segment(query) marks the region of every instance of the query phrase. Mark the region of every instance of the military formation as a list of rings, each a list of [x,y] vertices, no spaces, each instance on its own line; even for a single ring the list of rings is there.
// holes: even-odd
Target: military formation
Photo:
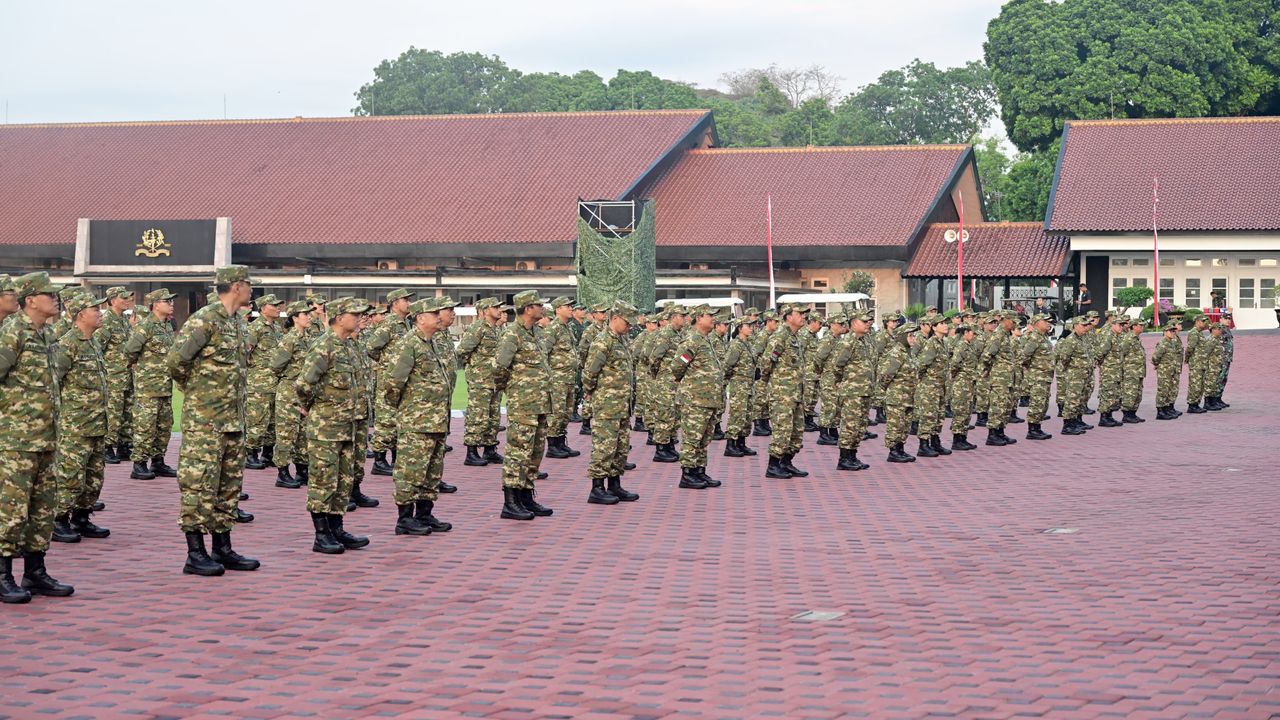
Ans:
[[[1197,315],[1184,340],[1180,322],[1169,321],[1149,357],[1140,336],[1148,327],[1123,315],[1091,313],[1069,319],[1059,340],[1047,315],[1024,317],[1010,311],[927,313],[915,322],[854,311],[823,315],[796,303],[735,316],[728,308],[672,303],[644,312],[622,301],[585,306],[568,297],[544,298],[532,291],[475,302],[476,318],[454,343],[449,330],[456,320],[455,300],[396,288],[380,303],[354,297],[283,300],[270,293],[255,298],[247,267],[219,267],[207,303],[175,329],[173,293],[159,287],[136,302],[127,287],[110,287],[98,298],[86,288],[56,286],[43,271],[0,280],[0,561],[0,601],[24,604],[35,595],[68,596],[74,588],[51,577],[44,566],[51,540],[70,544],[111,535],[92,518],[100,510],[105,465],[129,462],[131,482],[175,477],[179,493],[178,525],[188,541],[183,573],[205,576],[258,569],[261,563],[232,548],[233,529],[255,518],[242,509],[244,470],[273,470],[278,488],[303,489],[313,531],[312,551],[333,556],[371,544],[345,527],[347,513],[380,504],[361,490],[367,458],[373,474],[392,477],[396,535],[427,536],[453,529],[435,515],[440,496],[459,490],[445,480],[458,374],[465,378],[464,466],[500,466],[501,518],[525,521],[554,514],[536,498],[544,461],[578,457],[568,438],[572,423],[591,443],[584,487],[588,504],[610,506],[641,499],[624,486],[634,432],[642,433],[654,463],[679,465],[678,488],[700,490],[723,485],[707,471],[712,442],[723,441],[727,459],[767,454],[763,476],[781,480],[810,474],[796,465],[808,434],[839,450],[836,471],[868,470],[859,453],[881,424],[888,463],[904,463],[978,449],[968,433],[985,426],[988,447],[1015,444],[1007,428],[1025,422],[1027,441],[1050,440],[1044,425],[1055,408],[1066,436],[1096,428],[1083,419],[1096,413],[1101,428],[1138,423],[1148,362],[1156,377],[1156,419],[1176,420],[1180,378],[1187,371],[1187,413],[1219,412],[1235,347],[1229,327]],[[176,469],[167,463],[175,389],[181,393],[181,438]],[[749,447],[749,438],[767,438],[767,450]],[[23,564],[20,583],[12,575],[18,558]]]

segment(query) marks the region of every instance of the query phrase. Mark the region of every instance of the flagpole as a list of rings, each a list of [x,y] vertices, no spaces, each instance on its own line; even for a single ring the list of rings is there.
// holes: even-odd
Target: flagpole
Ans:
[[[962,191],[957,190],[959,226],[957,241],[957,280],[958,302],[958,310],[962,313],[964,309],[963,286],[963,254],[964,240],[963,217],[963,200]]]
[[[1157,211],[1158,203],[1158,176],[1153,178],[1153,273],[1154,289],[1153,312],[1153,321],[1155,325],[1160,325],[1159,312],[1160,307],[1159,262],[1158,237]]]
[[[769,279],[770,307],[776,307],[776,297],[772,243],[772,221],[771,194],[767,194],[766,230],[767,256],[769,271]]]

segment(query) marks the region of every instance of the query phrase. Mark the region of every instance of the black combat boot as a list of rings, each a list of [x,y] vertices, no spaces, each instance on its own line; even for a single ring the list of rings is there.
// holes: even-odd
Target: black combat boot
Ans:
[[[648,432],[648,429],[642,416],[636,416],[634,420],[633,430],[637,432]]]
[[[1002,428],[998,431],[1001,440],[1003,440],[1005,445],[1012,445],[1017,443],[1017,440],[1008,436],[1005,430]]]
[[[415,517],[415,503],[407,503],[397,505],[398,517],[394,530],[395,535],[407,535],[425,536],[431,534],[432,530]]]
[[[899,463],[908,463],[913,462],[917,459],[904,451],[903,443],[898,443],[891,447],[888,456],[888,462]]]
[[[343,545],[333,536],[328,514],[312,512],[311,514],[315,536],[312,548],[314,552],[326,554],[342,554],[345,550]]]
[[[567,445],[564,437],[558,436],[547,438],[547,448],[544,454],[546,457],[554,459],[566,459],[574,456],[570,451]]]
[[[73,586],[59,582],[48,574],[45,567],[45,552],[23,552],[24,568],[22,583],[22,587],[33,595],[41,595],[55,597],[64,597],[71,596],[74,592]]]
[[[761,421],[765,430],[767,435],[772,435],[772,431],[771,420],[768,418],[766,418]]]
[[[742,438],[730,438],[725,445],[724,456],[729,457],[743,457],[747,454],[738,446]]]
[[[717,441],[721,441],[725,439],[725,435],[722,429],[720,421],[714,425],[712,440]]]
[[[95,502],[92,508],[92,512],[100,512],[106,509],[105,503],[100,500]]]
[[[486,466],[488,462],[479,451],[479,446],[471,445],[466,445],[466,456],[464,460],[464,465],[471,466]]]
[[[305,463],[297,463],[295,465],[297,481],[303,486],[307,485],[309,481],[309,465]]]
[[[369,543],[369,538],[362,536],[358,536],[345,531],[344,526],[344,516],[340,514],[330,513],[328,517],[330,531],[335,539],[346,549],[356,549],[366,547]]]
[[[1006,421],[1007,424],[1020,424],[1026,422],[1025,419],[1018,416],[1016,410],[1013,410],[1009,415]]]
[[[770,455],[765,475],[769,478],[787,479],[794,476],[783,467],[781,458]]]
[[[1204,408],[1198,403],[1188,403],[1188,408],[1187,412],[1191,414],[1202,414],[1208,411]]]
[[[864,430],[863,436],[863,440],[868,440],[873,439],[879,437],[877,433],[872,432],[868,430]]]
[[[485,460],[491,464],[501,464],[505,461],[505,457],[497,452],[497,444],[484,446],[484,452],[483,456]],[[577,451],[571,449],[571,453],[575,456],[581,453]],[[564,439],[562,435],[561,439]]]
[[[1092,415],[1097,413],[1097,410],[1086,405],[1083,411],[1082,415]]]
[[[81,539],[81,535],[72,527],[70,513],[55,515],[51,540],[55,542],[66,543],[78,543]]]
[[[630,502],[638,500],[640,497],[638,494],[631,492],[621,486],[621,476],[610,476],[607,480],[607,491],[621,502]]]
[[[506,519],[525,520],[533,520],[535,516],[523,506],[520,500],[518,488],[504,487],[504,503],[499,517]]]
[[[929,458],[938,457],[939,453],[934,449],[928,439],[929,438],[920,438],[917,454],[917,457],[924,457]]]
[[[1122,418],[1121,422],[1128,424],[1144,423],[1146,420],[1136,415],[1136,411],[1131,411],[1127,410],[1122,412]]]
[[[624,464],[624,471],[630,471],[636,469],[636,464],[627,460]]]
[[[952,451],[968,451],[975,450],[977,446],[967,441],[967,434],[953,434],[953,440]]]
[[[692,489],[705,489],[707,486],[697,475],[694,468],[687,468],[682,468],[681,476],[678,485],[679,488]]]
[[[839,453],[839,457],[836,469],[842,471],[856,471],[862,469],[856,459],[856,455],[854,449],[840,448]]]
[[[275,485],[278,487],[290,489],[296,489],[302,487],[300,480],[292,476],[289,472],[287,467],[278,467],[277,478]]]
[[[605,478],[592,478],[591,483],[591,487],[587,503],[593,504],[613,505],[619,503],[619,498],[615,497],[605,490]]]
[[[887,424],[887,417],[883,407],[876,407],[872,425]]]
[[[792,462],[795,453],[791,453],[783,456],[780,460],[780,466],[794,477],[807,477],[809,473],[797,468]]]
[[[192,574],[204,576],[219,576],[224,574],[225,568],[210,557],[205,547],[204,536],[201,532],[187,532],[185,535],[187,543],[188,552],[183,569],[183,574]]]
[[[114,445],[106,445],[103,454],[105,464],[118,464],[121,462],[121,458],[116,455]]]
[[[653,459],[654,462],[667,463],[674,463],[679,461],[680,457],[679,453],[675,451],[674,442],[667,442],[669,443],[658,444]]]
[[[1018,406],[1024,408],[1029,407],[1029,396],[1024,395],[1019,398]]]
[[[910,425],[909,431],[909,435],[914,436],[918,436],[918,421],[912,421]]]
[[[1086,430],[1091,430],[1096,427],[1083,421],[1082,417],[1077,419],[1077,423],[1081,429]]]
[[[813,415],[805,415],[804,424],[804,432],[817,432],[820,428],[816,423]]]
[[[653,438],[653,434],[651,428],[647,433],[646,446],[655,446],[656,444]]]
[[[457,487],[448,483],[442,478],[439,482],[437,488],[437,492],[441,494],[449,494],[456,493],[458,489]]]
[[[452,528],[452,524],[438,519],[433,515],[434,505],[434,501],[428,500],[419,500],[415,502],[416,514],[418,521],[433,531],[442,533],[449,532]]]
[[[151,465],[151,472],[158,477],[177,477],[176,469],[167,465],[162,455],[152,458]]]
[[[1028,431],[1025,437],[1029,440],[1047,440],[1052,438],[1052,435],[1044,432],[1043,431],[1040,423],[1029,423]]]
[[[952,454],[952,451],[941,444],[940,435],[932,435],[930,439],[930,445],[939,455],[944,456]]]
[[[368,508],[379,507],[380,501],[363,493],[361,489],[361,483],[357,482],[353,484],[351,499],[359,507]]]
[[[90,517],[91,511],[88,509],[79,509],[71,511],[71,526],[74,531],[84,538],[97,539],[102,539],[110,536],[110,530],[99,526],[92,522]]]
[[[582,420],[579,431],[579,435],[585,435],[589,436],[592,435],[591,418],[586,418]]]
[[[146,461],[139,462],[134,462],[132,470],[130,474],[130,478],[144,480],[154,479],[157,476],[148,469]]]
[[[1119,427],[1123,424],[1114,419],[1112,412],[1101,413],[1100,420],[1098,424],[1101,427]]]
[[[231,543],[231,534],[227,532],[219,533],[215,531],[212,535],[212,559],[222,565],[228,570],[241,571],[254,571],[260,567],[260,562],[256,559],[243,556],[234,550]]]
[[[988,428],[988,435],[985,444],[989,446],[1003,446],[1009,444],[1003,439],[1001,430],[992,428]]]
[[[583,418],[580,416],[576,403],[574,408],[571,412],[568,422],[573,423],[577,423],[581,422]]]
[[[758,455],[758,452],[746,445],[745,442],[746,435],[738,436],[738,448],[747,456],[754,456]]]
[[[1171,420],[1176,419],[1177,416],[1173,414],[1168,406],[1162,406],[1158,408],[1156,420]]]
[[[771,430],[766,425],[766,421],[758,419],[754,421],[753,426],[752,435],[759,437],[771,436]]]
[[[1065,419],[1063,425],[1062,434],[1075,436],[1076,435],[1082,435],[1086,432],[1078,419]]]
[[[834,446],[838,445],[838,440],[834,433],[834,428],[821,427],[819,430],[819,437],[817,441],[817,445],[830,446]]]
[[[253,522],[254,516],[251,514],[238,507],[237,506],[235,513],[235,522],[240,523],[248,523]]]
[[[1210,411],[1220,411],[1226,409],[1228,406],[1224,403],[1216,396],[1206,397],[1206,409]]]
[[[975,423],[974,423],[976,427],[985,427],[987,423],[988,416],[986,412],[979,412],[976,419]]]
[[[393,476],[394,470],[393,465],[387,461],[387,451],[375,451],[374,462],[370,474],[382,476]]]
[[[698,479],[702,481],[707,487],[719,487],[723,484],[718,480],[714,479],[707,475],[705,466],[701,466],[693,469]]]
[[[553,515],[553,510],[538,503],[535,498],[535,491],[532,489],[520,489],[517,492],[523,507],[538,517],[546,517]]]
[[[274,466],[274,445],[263,446],[261,458],[268,468]]]
[[[267,465],[263,460],[259,458],[259,449],[250,447],[247,451],[246,458],[244,465],[244,469],[255,470],[265,469]]]
[[[22,604],[29,603],[31,599],[31,593],[17,584],[12,574],[12,557],[5,556],[0,558],[0,603],[9,604]]]

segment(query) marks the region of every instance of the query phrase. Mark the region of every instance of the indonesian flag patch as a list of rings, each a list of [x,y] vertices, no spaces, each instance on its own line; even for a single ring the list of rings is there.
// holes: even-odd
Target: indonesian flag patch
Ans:
[[[683,352],[680,356],[681,361],[687,365],[691,362],[692,358],[689,354]]]

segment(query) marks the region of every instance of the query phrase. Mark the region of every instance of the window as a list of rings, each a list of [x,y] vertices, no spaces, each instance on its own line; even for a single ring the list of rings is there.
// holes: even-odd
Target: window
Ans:
[[[1218,303],[1215,307],[1227,307],[1227,278],[1213,278],[1211,287],[1212,291],[1217,293]]]
[[[1275,278],[1262,278],[1260,281],[1260,291],[1259,295],[1260,301],[1260,307],[1264,309],[1273,309],[1276,307],[1275,296]]]
[[[1149,258],[1136,258],[1131,261],[1132,265],[1136,267],[1145,267],[1149,266],[1150,260]]]
[[[1202,307],[1201,294],[1201,283],[1200,278],[1187,278],[1185,281],[1185,306],[1198,308]]]
[[[1174,301],[1174,279],[1170,278],[1160,278],[1159,300],[1167,300],[1172,304]]]
[[[1132,278],[1132,287],[1148,287],[1148,279],[1144,277]]]
[[[1277,267],[1277,259],[1273,258],[1263,258],[1259,260],[1259,266],[1264,267]]]
[[[1213,258],[1212,263],[1213,267],[1226,267],[1228,264],[1228,260],[1224,258]]]
[[[1241,308],[1252,309],[1256,307],[1255,292],[1255,281],[1251,278],[1241,278],[1239,282],[1239,294],[1238,301]]]
[[[1128,287],[1128,279],[1123,277],[1116,277],[1112,279],[1112,292],[1111,307],[1118,307],[1120,304],[1116,291]]]
[[[1160,267],[1170,267],[1174,266],[1175,262],[1173,258],[1169,258],[1161,258],[1159,263]]]
[[[1129,258],[1120,258],[1113,257],[1111,260],[1111,267],[1123,267],[1128,266],[1129,262]]]
[[[1185,266],[1190,267],[1202,267],[1202,260],[1198,258],[1189,258],[1185,260]]]
[[[1240,258],[1238,261],[1239,266],[1244,267],[1255,267],[1257,264],[1257,259],[1253,258]]]
[[[827,278],[814,278],[812,281],[812,287],[816,289],[827,289],[829,286],[829,282]]]

